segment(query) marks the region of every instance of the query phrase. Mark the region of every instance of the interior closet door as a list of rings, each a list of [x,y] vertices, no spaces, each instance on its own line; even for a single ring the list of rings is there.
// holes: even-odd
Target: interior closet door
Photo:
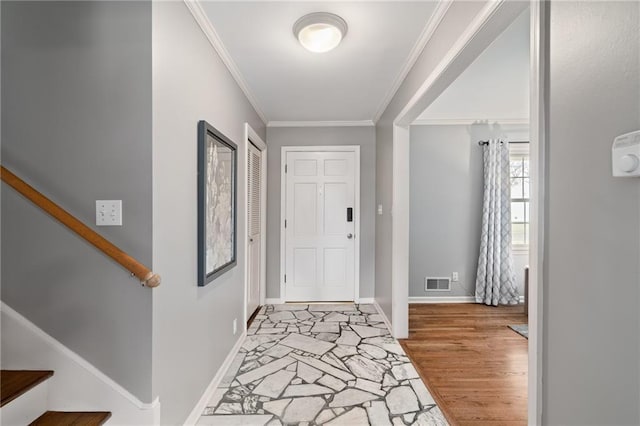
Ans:
[[[248,204],[247,208],[248,220],[248,233],[247,231],[248,245],[247,259],[248,265],[248,275],[247,280],[248,284],[247,295],[247,315],[251,316],[259,306],[260,302],[260,281],[261,243],[262,231],[261,226],[262,220],[261,213],[262,167],[262,152],[257,148],[253,144],[249,143],[248,150],[248,198]]]

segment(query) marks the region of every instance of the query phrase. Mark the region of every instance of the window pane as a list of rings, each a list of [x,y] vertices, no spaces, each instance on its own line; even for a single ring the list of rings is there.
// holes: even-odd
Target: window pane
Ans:
[[[525,226],[525,244],[529,245],[530,238],[529,240],[530,225],[527,223]]]
[[[523,174],[525,177],[529,177],[530,176],[529,171],[529,160],[527,157],[523,157]]]
[[[523,245],[527,243],[526,228],[526,224],[512,224],[512,245]]]
[[[530,221],[530,204],[529,202],[525,202],[525,208],[524,215],[525,213],[525,218],[524,222],[529,223]]]
[[[513,177],[522,177],[523,175],[523,166],[522,161],[520,157],[511,157],[510,166],[510,175]]]
[[[525,210],[525,203],[523,202],[512,202],[511,205],[511,222],[520,222],[522,223],[526,221]]]
[[[528,178],[524,178],[526,179],[523,179],[523,198],[529,199],[530,197],[530,179]]]
[[[520,198],[525,198],[523,194],[523,178],[511,178],[511,198],[522,199]]]

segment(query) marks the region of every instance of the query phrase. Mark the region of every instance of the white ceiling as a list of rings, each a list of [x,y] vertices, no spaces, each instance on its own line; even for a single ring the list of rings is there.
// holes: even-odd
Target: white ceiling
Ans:
[[[529,13],[528,8],[423,112],[417,121],[440,120],[495,120],[503,119],[516,120],[527,119],[529,115]]]
[[[307,1],[251,2],[237,1],[213,2],[201,1],[202,7],[257,104],[268,121],[349,121],[372,120],[384,104],[411,56],[413,47],[419,39],[436,7],[437,2],[429,1],[311,2]],[[348,24],[348,32],[342,43],[333,51],[317,54],[306,51],[297,41],[292,32],[293,23],[304,14],[319,11],[331,12],[341,16]]]

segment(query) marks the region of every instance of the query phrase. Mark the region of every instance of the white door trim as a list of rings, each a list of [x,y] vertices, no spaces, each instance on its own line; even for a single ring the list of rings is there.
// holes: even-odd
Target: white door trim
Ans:
[[[337,145],[335,146],[285,146],[281,148],[281,191],[280,195],[281,203],[280,210],[281,214],[280,227],[280,301],[283,303],[287,301],[284,277],[286,269],[286,234],[284,226],[286,215],[286,178],[285,169],[287,153],[290,152],[354,152],[355,158],[354,183],[355,203],[354,226],[356,238],[356,244],[354,244],[354,301],[359,304],[360,272],[360,245],[359,241],[361,237],[360,232],[360,146]]]
[[[479,47],[483,50],[493,41],[496,25],[502,25],[506,16],[510,16],[519,3],[498,0],[488,3],[424,82],[393,122],[392,243],[392,332],[395,338],[404,338],[408,336],[408,293],[409,199],[407,191],[409,184],[409,126],[469,64],[477,56]],[[545,156],[545,117],[546,111],[544,54],[547,37],[546,1],[532,0],[528,3],[531,10],[530,125],[531,173],[536,186],[531,190],[531,206],[532,210],[530,252],[529,324],[528,424],[533,425],[541,424],[542,412],[542,366],[543,308],[542,304],[544,244]],[[520,3],[524,9],[527,3]]]
[[[545,229],[546,171],[546,118],[548,101],[545,88],[547,86],[546,73],[547,64],[545,59],[548,36],[548,3],[544,1],[530,0],[530,147],[530,171],[532,186],[531,191],[531,235],[529,249],[530,281],[529,279],[528,310],[529,338],[528,349],[528,425],[542,424],[543,401],[542,394],[543,366],[543,288],[544,249],[545,245],[544,234]]]
[[[260,270],[260,296],[259,294],[260,305],[265,305],[266,289],[266,227],[267,205],[266,201],[267,179],[267,144],[248,123],[244,123],[244,143],[242,151],[242,166],[244,170],[245,181],[244,182],[245,187],[243,203],[246,212],[244,216],[244,221],[243,225],[245,232],[245,237],[243,242],[244,248],[244,315],[243,328],[246,332],[246,325],[251,313],[247,312],[247,304],[249,295],[248,288],[249,284],[248,279],[249,274],[248,253],[249,248],[247,235],[249,231],[248,214],[246,207],[248,204],[248,193],[247,189],[249,176],[247,163],[249,144],[252,143],[261,151],[261,223],[260,245],[261,249]]]
[[[392,227],[391,249],[392,257],[391,271],[392,275],[392,314],[391,323],[393,336],[399,339],[409,337],[409,311],[408,307],[409,287],[409,268],[410,180],[410,130],[408,125],[402,126],[394,123],[393,132],[392,162],[393,167],[392,172],[393,181],[392,194],[392,211],[391,215]]]

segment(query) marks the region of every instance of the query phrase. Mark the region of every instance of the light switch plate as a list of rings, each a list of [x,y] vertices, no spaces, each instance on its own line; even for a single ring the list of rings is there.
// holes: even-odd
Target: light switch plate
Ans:
[[[122,226],[122,200],[96,200],[96,226]]]

